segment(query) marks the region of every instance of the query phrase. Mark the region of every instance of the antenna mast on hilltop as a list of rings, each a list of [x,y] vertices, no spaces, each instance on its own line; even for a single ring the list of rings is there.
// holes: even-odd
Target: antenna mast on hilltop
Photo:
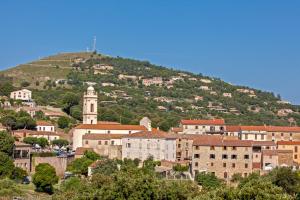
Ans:
[[[93,43],[93,52],[96,51],[96,36],[94,36]]]

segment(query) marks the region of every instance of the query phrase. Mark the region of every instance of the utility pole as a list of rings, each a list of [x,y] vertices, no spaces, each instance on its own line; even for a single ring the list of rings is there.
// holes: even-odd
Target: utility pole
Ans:
[[[93,43],[93,52],[96,51],[96,36],[94,36]]]

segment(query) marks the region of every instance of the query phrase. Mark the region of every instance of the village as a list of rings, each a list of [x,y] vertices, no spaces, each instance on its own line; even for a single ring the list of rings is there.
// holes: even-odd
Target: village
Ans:
[[[291,167],[296,170],[300,164],[300,127],[294,126],[271,126],[267,125],[261,126],[234,125],[228,124],[222,119],[182,119],[178,127],[173,127],[168,131],[163,131],[158,127],[152,127],[151,120],[146,115],[140,120],[139,125],[122,124],[118,122],[108,121],[98,121],[97,116],[99,115],[97,107],[98,103],[98,95],[104,95],[96,91],[91,84],[83,95],[83,121],[66,133],[58,130],[57,126],[51,120],[45,121],[37,121],[34,130],[21,129],[13,130],[2,125],[0,130],[7,131],[15,138],[13,157],[15,166],[26,170],[29,174],[33,174],[37,165],[41,163],[47,163],[54,167],[58,176],[63,178],[68,174],[67,167],[74,160],[82,157],[86,152],[91,151],[103,157],[120,160],[129,159],[137,159],[141,163],[150,158],[156,161],[160,161],[160,165],[155,167],[156,172],[170,178],[174,178],[174,166],[185,166],[187,170],[183,178],[193,180],[196,174],[204,172],[213,174],[229,183],[236,174],[246,177],[254,171],[264,175],[278,167]],[[24,89],[14,91],[2,101],[1,105],[9,110],[11,101],[18,101],[19,105],[15,110],[16,112],[23,111],[34,117],[38,111],[42,110],[50,119],[54,120],[66,114],[60,110],[49,107],[41,107],[35,104],[30,90]],[[28,138],[44,138],[48,145],[44,146],[28,143]],[[160,79],[156,78],[152,80],[146,80],[144,84],[160,84]],[[93,175],[93,167],[98,162],[97,160],[89,166],[89,176]],[[246,90],[240,90],[246,93],[253,94],[253,92]],[[64,141],[61,145],[57,140]],[[225,96],[230,97],[227,93]]]

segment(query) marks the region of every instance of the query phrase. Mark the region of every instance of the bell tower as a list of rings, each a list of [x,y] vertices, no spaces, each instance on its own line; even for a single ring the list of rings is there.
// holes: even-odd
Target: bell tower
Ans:
[[[90,86],[87,88],[87,92],[84,93],[83,100],[83,124],[97,124],[97,93],[92,86]]]

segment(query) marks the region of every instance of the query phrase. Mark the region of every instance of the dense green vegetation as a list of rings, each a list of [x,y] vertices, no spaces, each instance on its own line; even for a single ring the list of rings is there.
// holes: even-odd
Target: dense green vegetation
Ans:
[[[48,65],[56,66],[51,70],[60,70],[60,65],[65,68],[69,68],[65,79],[68,84],[59,83],[55,83],[57,77],[54,75],[52,79],[45,81],[38,81],[39,88],[33,82],[27,87],[33,89],[33,97],[39,105],[51,105],[62,108],[64,111],[75,119],[82,120],[82,95],[87,86],[84,82],[96,82],[95,87],[99,94],[98,119],[101,120],[118,121],[124,124],[137,124],[139,119],[147,115],[152,121],[154,126],[159,126],[161,129],[166,130],[173,126],[177,126],[180,119],[185,118],[197,118],[220,117],[225,119],[229,124],[270,125],[288,125],[292,122],[300,124],[299,106],[287,104],[279,104],[280,96],[269,92],[265,92],[241,86],[235,86],[227,83],[217,78],[207,77],[201,74],[195,74],[154,65],[146,61],[140,61],[118,57],[112,57],[104,56],[95,53],[91,54],[79,54],[63,54],[47,58],[49,61]],[[145,78],[160,77],[165,81],[169,81],[172,77],[180,77],[182,79],[174,81],[172,88],[168,88],[164,83],[162,86],[153,86],[145,87],[139,77]],[[22,80],[18,80],[5,77],[0,81],[0,93],[7,96],[14,88],[16,81],[22,83]],[[113,70],[102,70],[102,74],[95,74],[93,66],[98,64],[113,66]],[[255,94],[257,98],[249,97],[249,94],[238,92],[237,89],[251,89]],[[137,76],[137,80],[123,79],[118,79],[119,74],[132,75]],[[286,116],[278,116],[277,113],[281,109],[291,109],[294,113],[287,114]],[[85,59],[84,62],[70,64],[70,59],[76,58],[76,55]],[[74,122],[69,123],[67,119],[60,119],[60,127],[64,127],[71,126]],[[155,100],[156,97],[165,97],[173,101],[170,102],[160,102]],[[216,92],[216,96],[209,91],[205,91],[198,88],[201,86],[208,86],[210,90]],[[50,62],[58,58],[65,60],[67,61],[63,63]],[[231,93],[233,98],[223,97],[222,93]],[[115,86],[101,86],[102,83],[113,83]],[[203,100],[195,101],[194,96],[202,96]],[[222,110],[216,110],[208,107],[209,104],[215,106]],[[202,79],[210,80],[212,83],[206,83],[199,81]],[[163,106],[168,110],[164,111],[158,109],[158,106]],[[44,76],[48,77],[47,71],[45,67],[45,72]],[[17,68],[21,74],[22,67]],[[43,68],[42,64],[39,68]]]

